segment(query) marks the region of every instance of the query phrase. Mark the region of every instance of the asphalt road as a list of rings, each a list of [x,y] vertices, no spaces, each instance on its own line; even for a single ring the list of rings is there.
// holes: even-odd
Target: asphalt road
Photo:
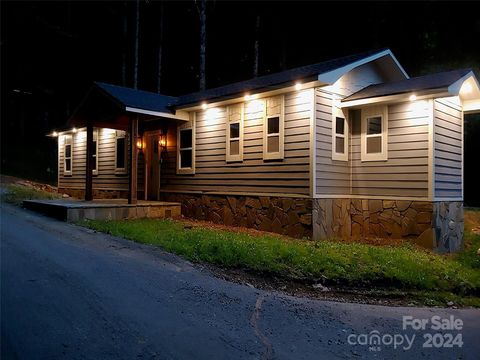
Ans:
[[[477,359],[480,352],[480,311],[471,309],[460,310],[392,307],[341,303],[295,298],[281,293],[264,291],[218,279],[203,269],[153,247],[141,245],[54,220],[7,205],[2,205],[1,220],[1,325],[2,359],[271,359],[346,359],[350,358],[455,359]],[[462,321],[461,329],[437,331],[431,329],[433,315],[443,320],[451,316]],[[402,330],[402,316],[412,316],[417,319],[427,319],[426,330]],[[423,348],[427,334],[441,334],[432,337],[431,347]],[[380,346],[362,344],[376,339],[373,334],[380,335]],[[407,337],[410,342],[414,334],[412,345],[408,348]],[[438,347],[446,344],[454,347]]]

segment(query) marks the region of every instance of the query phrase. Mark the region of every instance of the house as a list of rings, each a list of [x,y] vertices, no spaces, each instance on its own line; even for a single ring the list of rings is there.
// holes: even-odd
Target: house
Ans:
[[[344,57],[179,97],[172,97],[101,83],[95,84],[68,122],[68,128],[55,133],[58,137],[58,186],[60,191],[86,199],[124,197],[134,204],[137,199],[180,201],[184,216],[287,234],[299,238],[306,236],[321,239],[332,237],[353,238],[368,236],[409,239],[424,246],[444,251],[454,251],[461,247],[463,235],[463,114],[480,110],[480,90],[478,81],[471,70],[458,70],[410,78],[389,49]]]

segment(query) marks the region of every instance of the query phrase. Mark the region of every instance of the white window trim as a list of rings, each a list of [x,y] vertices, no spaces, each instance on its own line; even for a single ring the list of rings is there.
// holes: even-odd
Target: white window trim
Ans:
[[[64,169],[64,175],[66,176],[70,176],[72,175],[73,165],[73,136],[70,134],[66,134],[68,135],[64,135],[63,157]],[[66,170],[66,159],[67,161],[66,152],[66,146],[70,144],[70,157],[67,159],[70,159],[70,170]]]
[[[114,159],[115,163],[115,174],[117,174],[122,175],[127,173],[127,169],[128,157],[127,155],[128,151],[128,146],[126,132],[117,130],[115,132],[115,155]],[[123,138],[125,139],[124,145],[125,143],[124,156],[124,167],[120,169],[117,165],[117,140]]]
[[[377,106],[361,109],[361,161],[384,161],[388,160],[388,127],[387,106]],[[381,117],[382,130],[381,134],[367,135],[367,119],[373,117]],[[367,138],[374,137],[378,137],[380,136],[382,140],[382,152],[369,154],[367,152]]]
[[[342,109],[336,106],[335,101],[332,104],[332,160],[344,161],[348,161],[349,149],[349,123],[348,118],[342,110]],[[344,134],[336,134],[336,121],[337,117],[344,119]],[[336,152],[336,138],[338,137],[344,138],[344,153],[340,153]]]
[[[281,96],[280,113],[276,114],[267,114],[267,109],[268,99],[265,100],[265,105],[263,133],[263,160],[280,160],[284,159],[284,116],[285,102],[283,94]],[[268,118],[279,117],[279,152],[268,152]]]
[[[243,103],[239,105],[238,104],[231,106],[227,106],[226,129],[226,162],[243,162],[243,150],[244,128],[244,105]],[[239,154],[235,155],[230,155],[230,141],[238,138],[230,138],[230,125],[235,123],[239,123]],[[229,121],[230,117],[230,108],[240,106],[241,112],[240,120],[234,121]]]
[[[95,129],[93,132],[93,141],[95,141],[95,146],[96,150],[95,155],[95,168],[96,169],[92,170],[92,175],[98,175],[98,159],[99,155],[98,151],[99,147],[99,134],[98,129]]]
[[[190,113],[190,119],[191,119],[188,123],[180,125],[177,129],[177,156],[176,173],[179,174],[191,175],[195,174],[195,146],[196,140],[195,131],[196,113]],[[180,148],[180,135],[181,131],[185,131],[186,130],[192,130],[192,148]],[[192,150],[192,166],[187,168],[181,168],[181,150]]]

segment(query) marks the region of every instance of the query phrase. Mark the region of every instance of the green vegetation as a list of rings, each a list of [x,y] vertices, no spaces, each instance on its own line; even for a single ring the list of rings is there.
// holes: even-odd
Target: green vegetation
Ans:
[[[15,205],[22,205],[23,200],[38,199],[56,199],[62,197],[58,194],[36,189],[31,187],[13,184],[6,185],[6,190],[2,193],[1,200]]]
[[[480,306],[480,274],[476,249],[469,248],[458,255],[439,255],[410,246],[383,247],[354,243],[345,243],[329,241],[315,242],[311,241],[289,240],[272,234],[255,236],[246,233],[196,227],[186,229],[181,222],[167,220],[138,219],[125,221],[85,221],[80,225],[142,243],[155,245],[195,262],[205,262],[231,268],[240,268],[258,273],[277,276],[292,280],[313,283],[323,279],[327,284],[369,289],[374,288],[382,291],[390,289],[394,293],[400,291],[425,303],[435,304],[453,300],[456,304]],[[480,242],[480,236],[469,233],[465,236],[478,246]]]

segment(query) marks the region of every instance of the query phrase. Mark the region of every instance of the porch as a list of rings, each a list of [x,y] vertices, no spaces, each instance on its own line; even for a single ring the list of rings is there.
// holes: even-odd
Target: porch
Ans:
[[[71,196],[80,197],[87,201],[93,201],[96,197],[105,198],[126,198],[129,204],[134,205],[143,200],[160,200],[160,182],[163,163],[175,161],[176,128],[178,124],[188,122],[189,116],[186,112],[172,110],[171,105],[176,102],[174,98],[106,84],[96,83],[68,121],[65,131],[53,131],[52,136],[58,137],[58,162],[59,167],[58,188]]]
[[[83,220],[115,220],[145,218],[156,218],[161,219],[178,217],[181,213],[181,204],[173,202],[151,201],[138,200],[136,204],[129,204],[127,199],[101,199],[89,201],[72,199],[57,199],[55,200],[25,200],[22,205],[28,209],[68,222],[75,222]]]

